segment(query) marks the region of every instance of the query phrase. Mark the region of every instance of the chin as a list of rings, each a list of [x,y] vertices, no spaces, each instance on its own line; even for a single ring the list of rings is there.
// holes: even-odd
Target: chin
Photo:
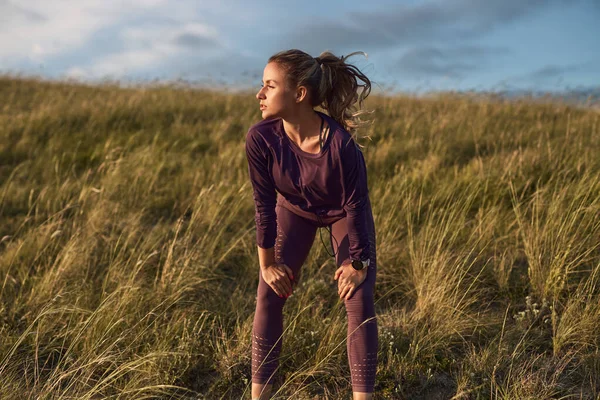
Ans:
[[[267,119],[273,119],[278,117],[275,115],[273,115],[267,112],[263,112],[262,114],[262,118],[266,120]]]

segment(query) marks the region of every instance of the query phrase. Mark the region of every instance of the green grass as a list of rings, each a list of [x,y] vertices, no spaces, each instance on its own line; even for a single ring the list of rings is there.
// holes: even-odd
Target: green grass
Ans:
[[[4,77],[0,79],[0,373],[0,399],[37,399],[250,398],[251,331],[258,275],[253,206],[244,148],[246,130],[261,119],[253,94],[227,94],[173,87],[121,88],[109,84],[95,87]],[[378,273],[375,298],[379,329],[379,359],[376,399],[600,399],[600,112],[556,102],[541,103],[521,98],[509,101],[444,94],[424,98],[371,96],[365,103],[375,121],[363,134],[373,140],[363,141],[377,235]],[[303,269],[303,281],[284,307],[285,330],[277,388],[278,399],[351,398],[351,389],[346,350],[346,316],[333,279],[335,265],[317,238]]]

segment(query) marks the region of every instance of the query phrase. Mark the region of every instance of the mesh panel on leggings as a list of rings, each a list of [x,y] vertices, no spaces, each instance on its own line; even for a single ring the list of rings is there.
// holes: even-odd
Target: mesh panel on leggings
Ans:
[[[350,299],[345,301],[348,318],[348,357],[351,375],[353,391],[358,392],[373,392],[374,388],[377,365],[378,336],[373,297],[373,285],[360,290],[360,286]],[[375,275],[376,267],[376,256],[375,233],[372,225],[369,230],[370,252],[370,263],[367,277],[371,274]],[[366,279],[363,284],[367,283]]]
[[[270,344],[268,339],[253,332],[252,339],[252,382],[262,384],[267,383],[274,373],[277,368],[279,355],[281,346],[276,346],[274,347]]]
[[[283,236],[281,232],[281,224],[277,223],[277,230],[276,239],[275,243],[274,250],[275,261],[279,263],[283,263],[282,250],[282,244]]]
[[[258,290],[257,305],[253,327],[252,338],[252,382],[261,384],[272,383],[279,365],[279,356],[281,351],[282,345],[281,335],[283,330],[282,310],[285,302],[285,298],[280,298],[273,290],[266,286],[263,280],[263,287],[265,291]],[[283,255],[283,240],[285,236],[281,229],[281,223],[277,223],[277,230],[276,239],[274,248],[275,258],[277,262],[284,262]]]

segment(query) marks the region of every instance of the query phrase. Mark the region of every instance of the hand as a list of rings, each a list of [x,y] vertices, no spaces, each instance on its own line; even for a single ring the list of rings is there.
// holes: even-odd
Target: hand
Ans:
[[[336,271],[334,276],[334,280],[338,280],[338,293],[341,299],[345,297],[345,300],[349,300],[355,291],[358,286],[366,279],[367,275],[367,268],[363,268],[362,270],[355,270],[351,264],[346,264],[339,267]]]
[[[276,293],[279,297],[286,298],[292,294],[293,290],[293,286],[297,282],[295,282],[292,270],[285,264],[276,262],[265,267],[261,267],[262,276],[265,281]]]

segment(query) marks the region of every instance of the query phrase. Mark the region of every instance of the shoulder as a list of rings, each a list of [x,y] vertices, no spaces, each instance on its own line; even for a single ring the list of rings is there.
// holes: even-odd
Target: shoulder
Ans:
[[[330,118],[330,120],[332,131],[331,150],[335,157],[344,165],[355,165],[358,163],[364,162],[364,156],[361,149],[351,134],[342,126],[334,120]]]
[[[278,124],[280,123],[279,119],[265,119],[254,124],[249,128],[246,134],[246,143],[249,144],[264,146],[268,147],[272,146],[277,139]]]
[[[349,150],[352,151],[356,148],[358,148],[355,141],[350,133],[333,119],[330,119],[332,135],[331,142],[331,147],[337,152],[342,155],[348,152]]]

